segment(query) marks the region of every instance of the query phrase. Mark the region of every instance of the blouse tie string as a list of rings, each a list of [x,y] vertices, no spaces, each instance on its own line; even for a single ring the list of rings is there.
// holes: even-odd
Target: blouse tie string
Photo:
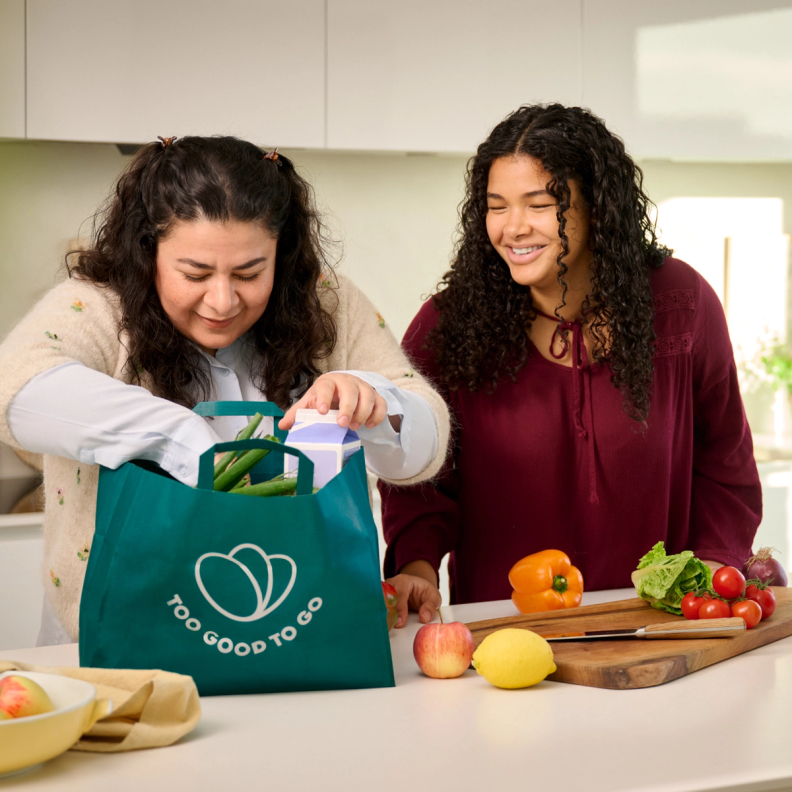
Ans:
[[[572,349],[574,424],[579,437],[586,439],[589,474],[590,503],[599,504],[597,491],[595,442],[591,390],[591,371],[588,362],[588,356],[583,337],[583,317],[579,317],[572,321],[546,314],[534,306],[533,309],[538,315],[558,323],[551,338],[549,351],[553,358],[560,360],[570,351],[570,342],[563,332],[572,330],[571,350]],[[586,419],[589,427],[588,431],[584,426],[581,403],[581,393],[585,389],[585,397]],[[555,352],[556,336],[561,342],[560,352]]]

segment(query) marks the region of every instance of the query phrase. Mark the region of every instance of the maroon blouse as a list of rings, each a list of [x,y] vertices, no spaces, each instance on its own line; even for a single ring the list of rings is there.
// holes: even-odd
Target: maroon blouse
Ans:
[[[723,309],[711,286],[686,263],[670,258],[652,273],[656,336],[654,383],[647,430],[642,433],[623,411],[623,395],[611,384],[609,368],[590,364],[583,353],[572,368],[545,358],[533,347],[515,382],[502,379],[494,393],[442,390],[458,423],[453,449],[440,476],[432,482],[405,487],[380,484],[386,542],[385,573],[390,577],[410,561],[425,559],[437,569],[445,553],[450,553],[451,601],[459,603],[509,598],[508,569],[523,556],[546,549],[562,549],[582,572],[587,590],[628,587],[639,558],[661,539],[670,554],[690,549],[700,558],[738,566],[748,557],[762,511],[761,490]],[[440,381],[433,353],[422,349],[427,332],[438,322],[434,303],[428,300],[411,323],[402,345],[428,377]]]

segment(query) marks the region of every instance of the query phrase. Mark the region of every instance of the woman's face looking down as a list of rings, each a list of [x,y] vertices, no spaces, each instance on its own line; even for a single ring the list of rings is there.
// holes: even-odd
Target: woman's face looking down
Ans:
[[[487,232],[492,245],[509,267],[512,277],[516,282],[539,292],[556,294],[559,290],[557,257],[563,252],[557,217],[557,201],[545,190],[552,177],[537,160],[526,156],[496,158],[490,167],[487,190],[488,209],[486,219]],[[569,251],[564,260],[569,271],[563,277],[571,289],[585,289],[590,281],[593,256],[589,248],[589,215],[577,183],[570,178],[569,182],[571,207],[566,213],[565,233],[568,239]]]
[[[273,289],[277,241],[266,229],[255,223],[200,220],[176,221],[166,235],[159,240],[156,261],[156,288],[163,308],[178,331],[210,354],[231,344],[248,330],[263,314]]]

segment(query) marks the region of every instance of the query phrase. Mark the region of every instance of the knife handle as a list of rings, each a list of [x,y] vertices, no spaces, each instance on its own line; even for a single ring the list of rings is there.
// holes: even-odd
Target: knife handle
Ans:
[[[736,636],[746,632],[746,623],[742,618],[736,617],[692,620],[670,622],[648,625],[644,629],[644,638],[649,639],[683,639],[706,638],[727,638]]]

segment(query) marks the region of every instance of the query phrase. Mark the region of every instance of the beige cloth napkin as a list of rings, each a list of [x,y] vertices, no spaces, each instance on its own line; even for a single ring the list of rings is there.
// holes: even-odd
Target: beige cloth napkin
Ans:
[[[192,730],[200,719],[200,705],[198,692],[192,677],[159,670],[128,670],[38,666],[12,661],[0,661],[0,672],[16,670],[58,674],[89,682],[97,689],[97,698],[110,698],[114,705],[110,714],[98,720],[88,732],[73,746],[72,750],[107,752],[126,751],[170,745]]]

